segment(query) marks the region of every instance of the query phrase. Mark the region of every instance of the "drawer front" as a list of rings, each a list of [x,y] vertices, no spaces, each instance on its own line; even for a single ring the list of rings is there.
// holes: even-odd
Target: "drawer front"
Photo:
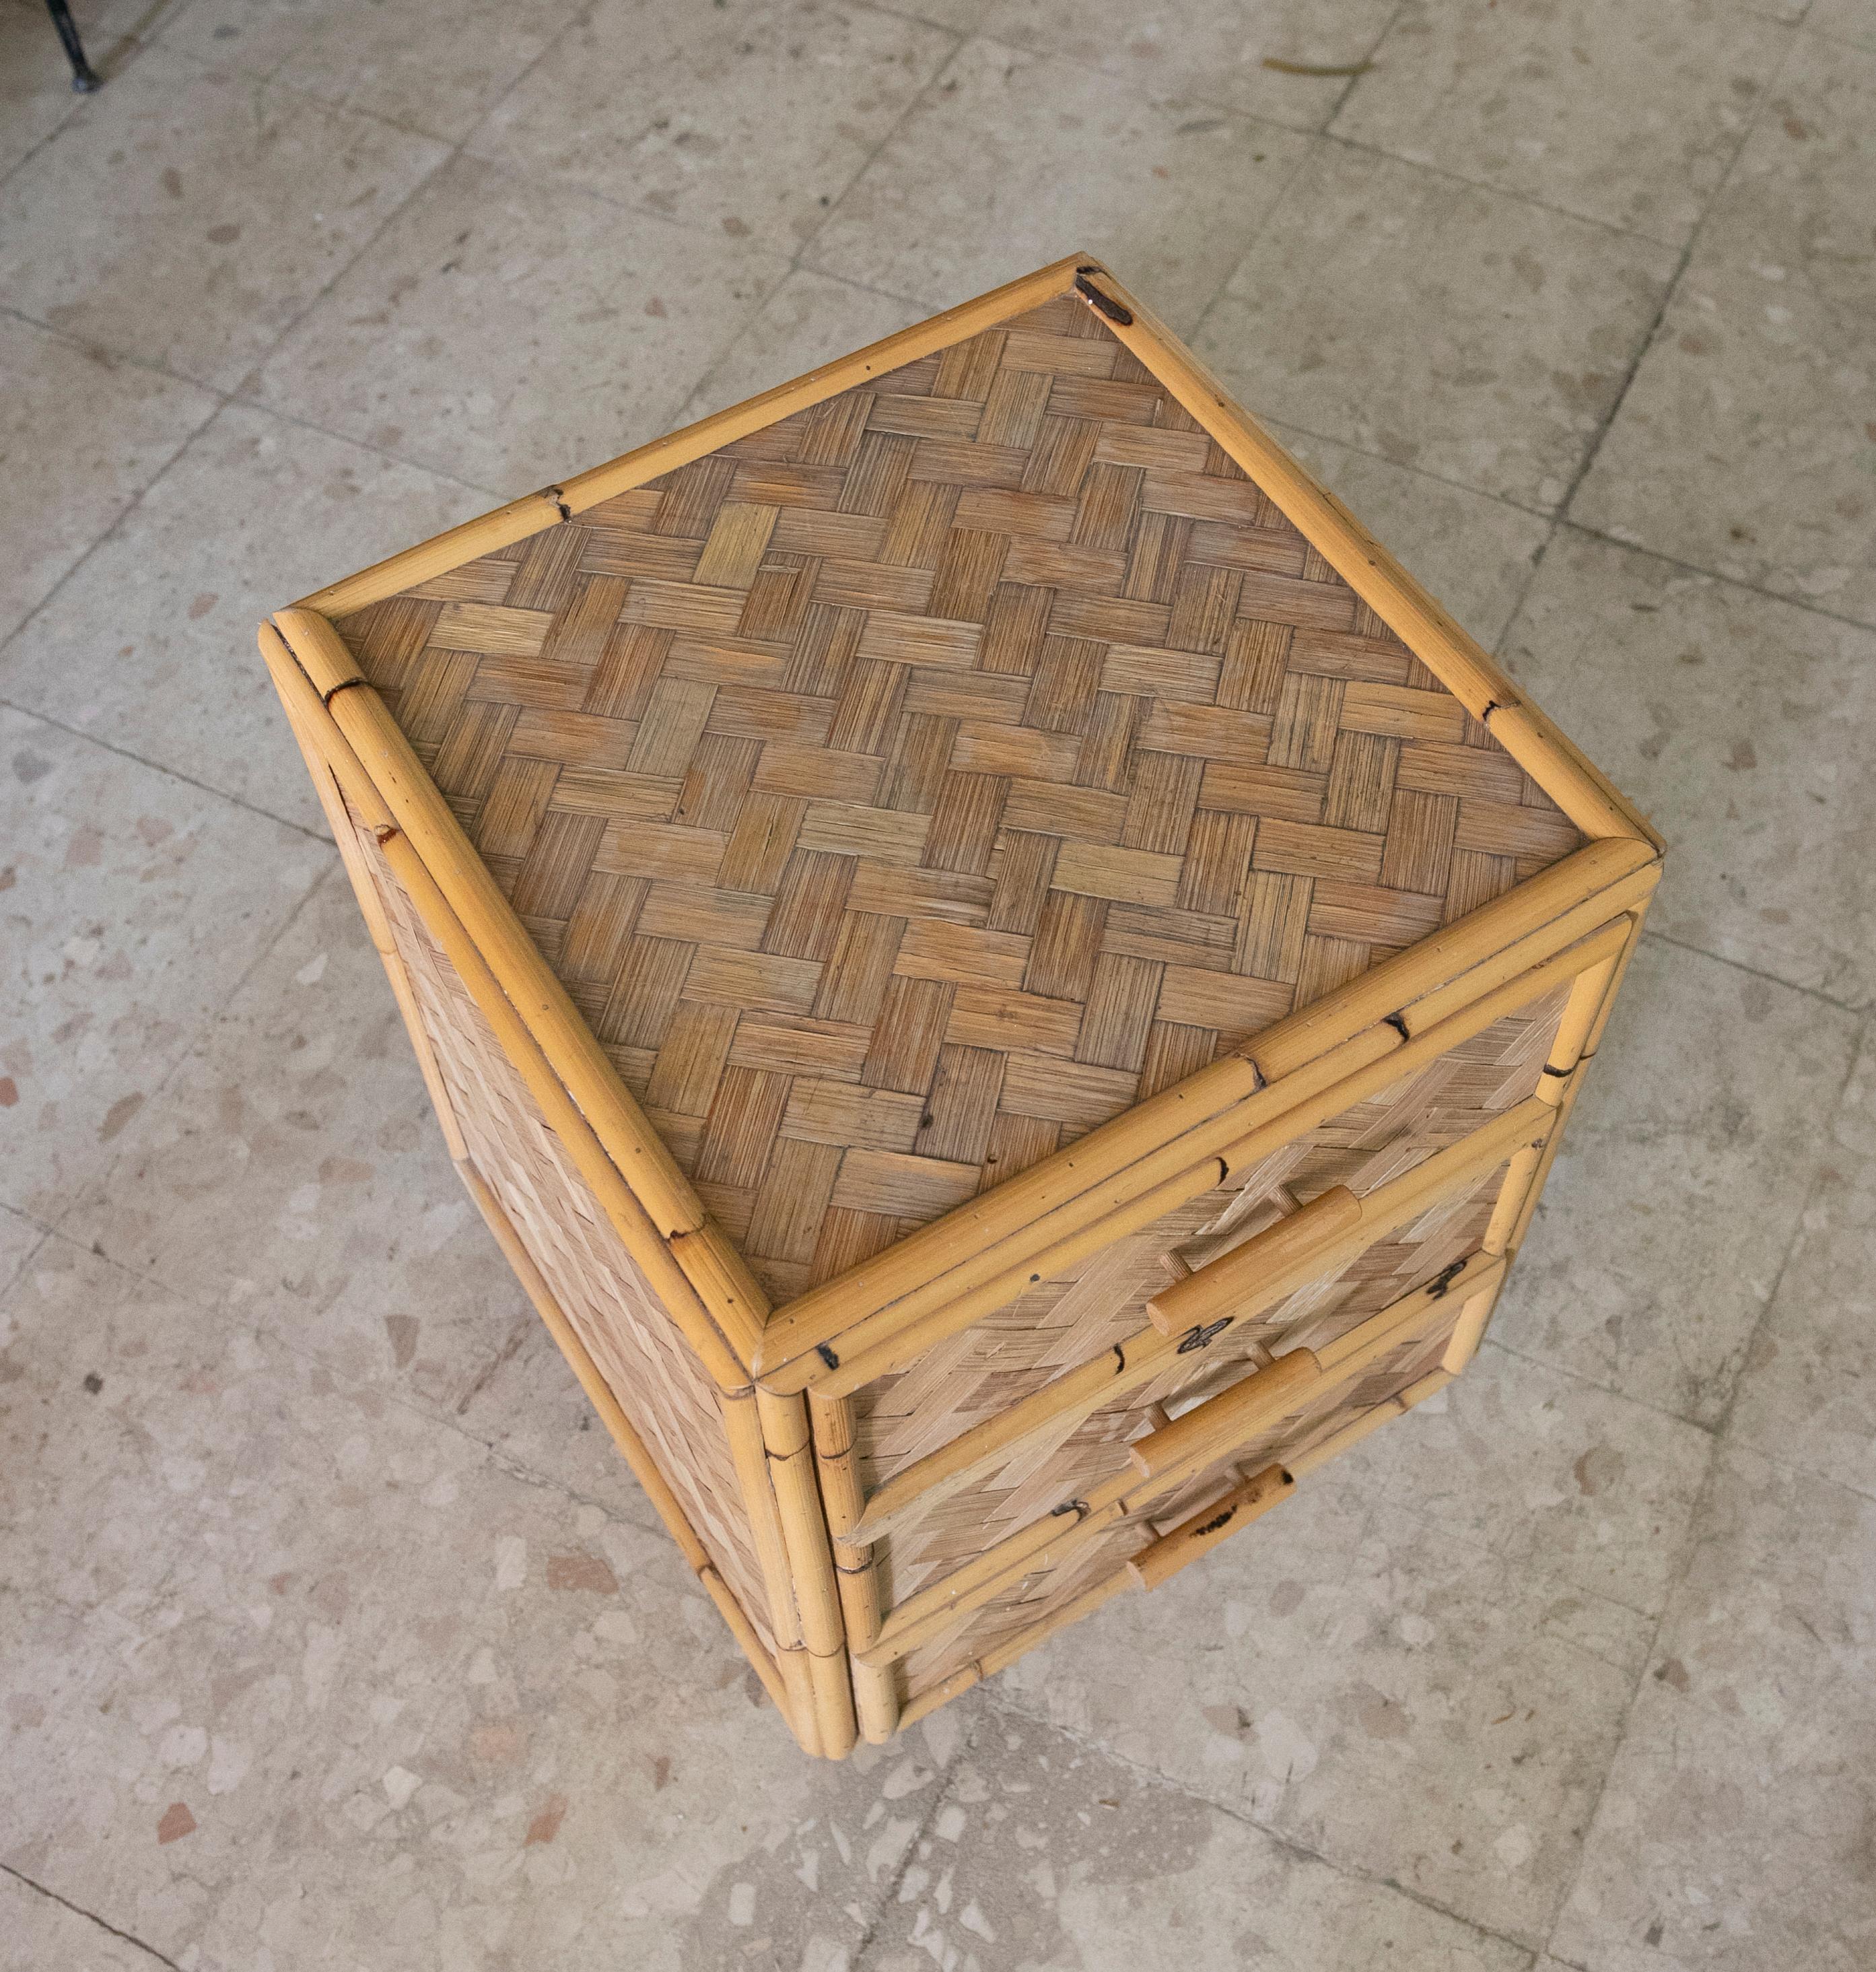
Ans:
[[[1108,1493],[1134,1482],[1134,1490],[1111,1500],[1098,1488],[1079,1520],[1071,1516],[1058,1539],[995,1584],[993,1592],[969,1607],[927,1619],[897,1664],[904,1696],[912,1698],[974,1664],[990,1671],[1014,1657],[1091,1592],[1138,1592],[1142,1585],[1127,1566],[1153,1549],[1163,1536],[1255,1475],[1303,1465],[1409,1409],[1411,1402],[1447,1380],[1441,1366],[1468,1295],[1458,1291],[1434,1302],[1388,1338],[1388,1346],[1349,1376],[1331,1371],[1304,1385],[1255,1433],[1183,1477],[1175,1473],[1163,1487],[1140,1477],[1125,1460]]]
[[[1496,1159],[1382,1234],[1361,1238],[1268,1307],[1198,1332],[1183,1350],[1140,1350],[1151,1332],[1147,1304],[1189,1271],[1207,1265],[1339,1185],[1367,1206],[1518,1108],[1538,1082],[1562,1006],[1554,992],[1170,1213],[1098,1254],[1070,1277],[1042,1282],[1009,1307],[933,1349],[909,1369],[858,1392],[853,1406],[862,1486],[878,1502],[903,1498],[874,1549],[884,1607],[889,1611],[1107,1479],[1126,1464],[1127,1442],[1150,1428],[1156,1405],[1188,1405],[1292,1345],[1323,1346],[1477,1248],[1490,1216],[1504,1159]],[[1018,1406],[1048,1407],[1062,1376],[1102,1361],[1114,1363],[1116,1386],[937,1483],[927,1481],[932,1467],[1006,1431]]]

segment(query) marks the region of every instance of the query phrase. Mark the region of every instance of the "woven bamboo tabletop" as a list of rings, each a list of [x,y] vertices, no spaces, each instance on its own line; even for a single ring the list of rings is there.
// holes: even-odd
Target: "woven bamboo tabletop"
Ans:
[[[836,395],[546,530],[341,619],[339,629],[677,1159],[777,1299],[830,1277],[1212,1059],[1213,1054],[1506,890],[1578,846],[1579,832],[1088,308],[1069,295]]]

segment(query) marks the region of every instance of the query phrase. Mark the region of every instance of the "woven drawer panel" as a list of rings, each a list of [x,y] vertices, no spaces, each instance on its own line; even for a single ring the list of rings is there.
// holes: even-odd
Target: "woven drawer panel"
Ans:
[[[1063,1371],[1098,1355],[1147,1326],[1144,1302],[1170,1284],[1166,1256],[1176,1251],[1195,1266],[1336,1184],[1365,1196],[1529,1097],[1535,1087],[1563,1006],[1561,990],[1500,1020],[1421,1069],[1325,1121],[1220,1187],[1197,1197],[930,1350],[909,1370],[863,1387],[853,1398],[863,1482],[869,1490],[976,1424],[1006,1410]],[[1332,1306],[1343,1306],[1351,1320],[1379,1306],[1353,1279],[1360,1262],[1330,1282],[1313,1283],[1256,1322],[1235,1324],[1206,1353],[1206,1361],[1232,1365],[1259,1344],[1302,1327],[1326,1340]],[[892,1543],[900,1593],[954,1549],[948,1539],[933,1556],[915,1555],[916,1530],[907,1528]],[[1410,1228],[1375,1251],[1378,1278],[1401,1280],[1395,1249],[1414,1244]],[[1423,1278],[1454,1258],[1431,1233]],[[1063,1475],[1064,1497],[1080,1483],[1072,1471]]]
[[[899,1669],[903,1695],[912,1696],[1038,1624],[1120,1568],[1157,1537],[1224,1490],[1233,1478],[1299,1455],[1307,1447],[1356,1424],[1440,1366],[1460,1310],[1441,1303],[1424,1331],[1403,1341],[1363,1374],[1338,1389],[1316,1396],[1184,1485],[1174,1489],[1075,1548],[1055,1567],[1037,1569],[1013,1582],[1003,1594],[968,1612],[908,1654]]]
[[[450,961],[436,945],[367,829],[354,831],[370,869],[463,1135],[479,1170],[630,1421],[646,1444],[722,1577],[772,1654],[776,1646],[716,1392],[496,1040]]]
[[[1071,295],[839,394],[576,516],[342,619],[338,626],[529,929],[708,1205],[778,1301],[840,1272],[1568,854],[1578,832],[1088,308]]]
[[[881,1543],[880,1578],[889,1607],[1053,1510],[1127,1469],[1127,1446],[1150,1428],[1147,1406],[1157,1402],[1183,1409],[1210,1396],[1289,1346],[1324,1344],[1437,1275],[1446,1265],[1477,1248],[1490,1217],[1502,1167],[1432,1208],[1395,1237],[1376,1242],[1349,1265],[1303,1290],[1258,1320],[1235,1325],[1231,1343],[1176,1360],[1162,1375],[1130,1390],[1117,1404],[1038,1435],[968,1486],[909,1516]]]

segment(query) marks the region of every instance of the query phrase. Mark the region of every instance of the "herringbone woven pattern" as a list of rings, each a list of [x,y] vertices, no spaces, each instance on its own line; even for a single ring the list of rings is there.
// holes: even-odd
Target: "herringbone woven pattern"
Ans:
[[[1528,1097],[1536,1082],[1562,1008],[1555,993],[1293,1141],[1242,1174],[1241,1182],[1212,1191],[1095,1255],[1071,1277],[1041,1283],[999,1317],[938,1346],[908,1370],[867,1386],[854,1399],[864,1481],[870,1489],[974,1425],[1007,1410],[1056,1375],[1108,1351],[1147,1328],[1146,1300],[1169,1285],[1169,1254],[1196,1266],[1338,1184],[1364,1197]],[[1007,1460],[901,1522],[883,1546],[882,1579],[889,1608],[1013,1532],[1106,1481],[1126,1464],[1125,1445],[1147,1428],[1150,1406],[1196,1401],[1286,1347],[1323,1346],[1476,1247],[1489,1218],[1499,1174],[1489,1174],[1253,1319],[1236,1322],[1215,1341],[1085,1419],[1072,1415],[1023,1443]]]
[[[339,625],[533,935],[709,1204],[778,1299],[837,1273],[1566,854],[1577,833],[1087,307],[1071,296],[838,396],[537,534],[361,612]]]
[[[767,1648],[776,1648],[763,1586],[716,1392],[545,1119],[446,956],[438,948],[367,829],[354,827],[354,834],[370,870],[459,1125],[479,1172],[514,1224],[558,1303],[681,1503],[686,1517]]]
[[[1225,1488],[1235,1474],[1248,1475],[1275,1463],[1297,1458],[1315,1444],[1359,1423],[1378,1406],[1395,1408],[1398,1395],[1439,1366],[1459,1311],[1440,1304],[1421,1334],[1404,1340],[1362,1375],[1332,1392],[1305,1399],[1295,1409],[1204,1472],[1097,1533],[1052,1567],[1039,1567],[1013,1582],[1003,1593],[960,1618],[908,1654],[898,1670],[905,1696],[920,1693],[1047,1618],[1150,1544],[1152,1539]]]

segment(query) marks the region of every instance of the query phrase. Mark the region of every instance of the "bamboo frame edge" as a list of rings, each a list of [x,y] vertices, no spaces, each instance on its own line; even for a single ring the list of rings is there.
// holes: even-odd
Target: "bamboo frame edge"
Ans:
[[[1480,645],[1311,472],[1241,406],[1205,364],[1100,261],[1090,260],[1077,270],[1083,277],[1097,274],[1130,321],[1098,310],[1117,339],[1134,353],[1408,647],[1467,706],[1583,833],[1590,837],[1629,837],[1662,850],[1663,841],[1647,818],[1517,687]],[[1502,734],[1493,723],[1495,713],[1522,710],[1534,717]]]
[[[738,1367],[735,1382],[747,1382],[769,1308],[739,1251],[716,1224],[527,933],[376,691],[361,674],[330,620],[312,611],[295,610],[261,627],[263,657],[270,632],[324,703],[326,717],[345,739],[354,762],[427,874],[439,898],[462,919],[462,912],[436,870],[437,861],[482,873],[481,896],[465,899],[499,935],[491,941],[467,921],[462,926],[607,1161],[706,1312]],[[406,753],[406,798],[400,803],[352,745],[332,702],[337,699],[355,720],[362,706],[380,738]],[[290,628],[320,645],[319,658],[337,674],[325,686],[285,632]],[[647,1199],[643,1180],[655,1178],[657,1196]],[[427,923],[432,915],[413,900]]]
[[[763,1387],[846,1393],[892,1367],[885,1360],[892,1342],[875,1342],[853,1350],[854,1334],[902,1303],[925,1298],[932,1314],[913,1314],[904,1324],[909,1334],[951,1304],[967,1304],[977,1288],[961,1288],[953,1304],[931,1301],[943,1272],[915,1278],[909,1288],[888,1298],[868,1301],[851,1295],[856,1308],[834,1319],[825,1316],[798,1338],[805,1312],[839,1305],[833,1291],[878,1276],[883,1262],[907,1272],[914,1257],[951,1238],[997,1193],[967,1202],[886,1250],[885,1253],[773,1311],[755,1358],[754,1374]],[[1553,958],[1577,942],[1567,928],[1599,902],[1626,894],[1625,888],[1658,876],[1659,857],[1641,851],[1628,857],[1610,844],[1613,858],[1594,844],[1575,854],[1590,858],[1597,881],[1565,892],[1571,900],[1532,930],[1502,937],[1499,927],[1518,922],[1524,908],[1509,909],[1529,886],[1520,886],[1459,922],[1474,927],[1464,938],[1452,940],[1440,977],[1448,988],[1494,961],[1535,942],[1537,951]],[[1311,1068],[1358,1047],[1365,1036],[1385,1035],[1388,1045],[1378,1060],[1414,1043],[1402,1014],[1438,995],[1441,988],[1400,998],[1396,1011],[1377,1017],[1365,1008],[1374,992],[1368,983],[1376,974],[1414,958],[1421,948],[1413,947],[1374,972],[1362,975],[1264,1032],[1269,1036],[1294,1021],[1307,1020],[1330,1034],[1313,1053],[1268,1078],[1261,1069],[1245,1093],[1215,1112],[1221,1118],[1275,1092],[1290,1091],[1290,1099],[1254,1129],[1273,1129],[1313,1098]],[[1010,1184],[1035,1189],[1049,1176],[1073,1170],[1098,1138],[1137,1129],[1138,1108],[1127,1112],[1038,1164]],[[1125,1168],[1134,1168],[1163,1154],[1212,1119],[1210,1113],[1143,1151]],[[1152,1100],[1157,1104],[1212,1075],[1228,1057],[1223,1056]],[[1348,1007],[1361,1009],[1364,1022],[1345,1034],[1338,1033],[1336,1012]],[[1193,1151],[1193,1165],[1210,1161],[1242,1136],[1226,1134],[1215,1148]],[[1022,1226],[954,1265],[967,1270],[977,1258],[1016,1239]],[[1238,1053],[1254,1068],[1258,1037],[1253,1037]],[[1069,1198],[1083,1196],[1109,1180],[1097,1180]],[[1351,1059],[1347,1074],[1362,1073],[1365,1063]],[[1486,985],[1470,997],[1482,1000],[1498,989]],[[1039,1215],[1035,1223],[1066,1207],[1065,1203]],[[1533,955],[1528,969],[1535,970],[1548,959]],[[979,1317],[973,1313],[956,1324],[962,1328]],[[1607,881],[1605,865],[1622,873]]]
[[[695,1530],[648,1446],[625,1415],[610,1386],[471,1156],[457,1161],[458,1174],[507,1262],[667,1532],[716,1607],[785,1721],[794,1729],[779,1667],[762,1644],[755,1626]]]
[[[885,371],[921,359],[995,322],[1074,289],[1074,274],[1086,256],[1070,256],[961,303],[759,393],[561,481],[527,494],[300,598],[292,606],[337,617],[349,615],[520,540],[575,519],[592,507]]]

